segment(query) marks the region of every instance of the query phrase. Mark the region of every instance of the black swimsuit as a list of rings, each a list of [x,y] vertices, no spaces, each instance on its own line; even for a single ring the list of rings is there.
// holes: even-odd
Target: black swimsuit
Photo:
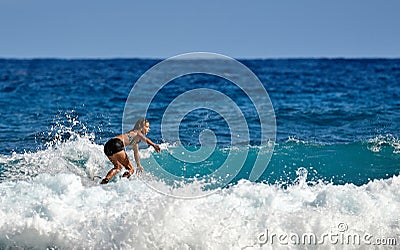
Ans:
[[[124,145],[122,141],[120,139],[116,138],[112,138],[105,144],[104,149],[104,153],[108,156],[112,156],[112,155],[121,151],[124,150]]]
[[[105,144],[104,149],[104,153],[108,156],[112,156],[112,155],[121,151],[124,150],[124,145],[122,141],[120,139],[116,138],[112,138]],[[135,137],[131,136],[129,132],[126,134],[129,140],[129,145],[133,145],[137,143],[139,143],[133,138]],[[140,143],[140,140],[139,141]]]

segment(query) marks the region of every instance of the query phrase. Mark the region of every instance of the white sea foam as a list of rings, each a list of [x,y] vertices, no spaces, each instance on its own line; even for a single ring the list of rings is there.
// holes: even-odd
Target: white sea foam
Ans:
[[[400,205],[400,177],[396,176],[385,180],[376,180],[362,186],[348,185],[318,184],[311,186],[306,185],[305,180],[307,173],[300,168],[297,184],[286,188],[275,185],[242,181],[233,186],[206,197],[192,200],[176,199],[157,193],[148,187],[140,178],[124,179],[104,185],[83,185],[80,176],[72,173],[48,174],[40,174],[30,180],[10,181],[0,183],[0,248],[29,247],[41,249],[52,247],[68,249],[137,249],[154,248],[207,249],[274,248],[283,246],[276,236],[281,235],[294,235],[315,234],[320,243],[324,234],[361,235],[369,234],[371,243],[376,239],[393,238],[400,244],[400,216],[398,212]],[[329,248],[338,245],[343,247],[343,243],[326,241],[311,247]],[[360,244],[347,244],[345,248],[363,248],[367,242],[361,241]],[[181,192],[191,192],[195,184],[181,187]],[[288,243],[289,247],[309,248],[310,245]],[[266,238],[266,231],[269,235],[276,234],[275,238]],[[158,185],[165,185],[159,181]]]
[[[80,136],[38,152],[0,156],[0,163],[7,169],[3,175],[4,180],[0,185],[0,249],[25,248],[43,249],[48,248],[75,249],[143,249],[147,248],[210,249],[255,249],[259,248],[274,249],[278,247],[291,248],[328,248],[333,247],[361,249],[382,239],[393,239],[400,245],[400,216],[398,212],[400,205],[400,177],[396,176],[383,180],[374,180],[362,186],[319,183],[308,185],[306,168],[297,169],[298,177],[294,185],[283,187],[275,184],[255,183],[243,180],[232,186],[202,198],[185,200],[163,195],[153,190],[150,186],[164,190],[170,187],[162,181],[148,173],[141,177],[118,179],[102,186],[91,180],[94,175],[104,175],[112,166],[102,152],[102,146],[93,143],[90,137]],[[171,192],[189,197],[202,191],[203,184],[194,182],[179,186]],[[279,236],[307,235],[315,235],[317,243],[283,241]],[[357,235],[361,237],[372,236],[367,242],[361,238],[360,242],[333,241],[323,235],[335,235],[344,237]],[[152,154],[152,149],[144,149],[139,152],[144,160]],[[172,145],[162,144],[164,150]]]
[[[389,135],[382,135],[376,136],[376,137],[369,140],[368,141],[369,145],[369,149],[374,152],[379,152],[381,151],[383,146],[388,146],[393,148],[393,153],[398,154],[400,154],[400,139],[392,135],[388,134]]]
[[[0,162],[3,166],[2,177],[11,180],[16,180],[29,179],[41,173],[45,173],[53,175],[61,173],[73,173],[79,176],[90,178],[101,173],[103,167],[107,165],[107,159],[102,152],[102,146],[92,143],[89,137],[84,136],[71,140],[67,141],[58,145],[54,145],[44,150],[40,150],[36,152],[28,152],[21,154],[14,153],[11,155],[0,155]]]

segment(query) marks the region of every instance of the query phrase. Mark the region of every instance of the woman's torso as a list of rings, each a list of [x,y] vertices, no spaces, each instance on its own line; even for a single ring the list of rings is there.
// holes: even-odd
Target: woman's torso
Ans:
[[[119,135],[113,138],[117,138],[119,139],[123,142],[124,146],[124,147],[131,146],[140,142],[140,139],[138,135],[138,131],[132,131],[122,134]]]

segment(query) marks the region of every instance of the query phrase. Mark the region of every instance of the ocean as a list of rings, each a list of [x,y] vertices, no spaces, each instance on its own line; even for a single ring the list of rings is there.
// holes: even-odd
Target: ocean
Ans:
[[[174,66],[167,72],[156,68],[163,60],[151,59],[18,59],[0,59],[0,205],[0,249],[245,249],[316,249],[339,248],[361,249],[381,247],[394,249],[400,245],[400,97],[400,59],[241,59],[237,64],[249,69],[259,79],[260,87],[244,80],[235,68],[209,60],[203,69],[196,71],[197,64],[190,60]],[[152,127],[147,137],[162,146],[159,154],[141,142],[140,149],[141,161],[145,170],[143,175],[125,179],[120,173],[105,186],[97,183],[113,167],[103,152],[104,142],[133,127],[135,119],[145,115]],[[184,75],[180,70],[188,65],[193,72]],[[155,68],[153,78],[142,77]],[[128,155],[134,163],[132,149],[127,148]],[[205,74],[214,69],[222,74]],[[168,82],[162,77],[170,73]],[[243,82],[239,87],[235,80]]]

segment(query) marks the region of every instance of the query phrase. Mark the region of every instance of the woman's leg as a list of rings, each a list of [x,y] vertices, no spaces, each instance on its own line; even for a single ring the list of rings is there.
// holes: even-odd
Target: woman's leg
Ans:
[[[122,165],[130,172],[125,172],[123,175],[123,177],[127,177],[128,179],[133,173],[134,175],[134,169],[132,163],[130,161],[128,156],[126,152],[124,150],[125,154],[125,155],[121,161]]]
[[[125,151],[123,150],[119,152],[112,155],[113,156],[108,156],[109,160],[113,163],[114,167],[114,168],[110,170],[106,176],[106,182],[109,180],[122,170],[124,166],[129,172],[124,173],[123,177],[127,177],[128,178],[134,173],[134,169]]]
[[[114,167],[107,173],[106,178],[108,180],[109,180],[122,170],[123,167],[122,160],[121,160],[124,156],[125,155],[125,151],[123,150],[121,151],[116,153],[111,156],[108,156],[108,159],[113,163]]]

